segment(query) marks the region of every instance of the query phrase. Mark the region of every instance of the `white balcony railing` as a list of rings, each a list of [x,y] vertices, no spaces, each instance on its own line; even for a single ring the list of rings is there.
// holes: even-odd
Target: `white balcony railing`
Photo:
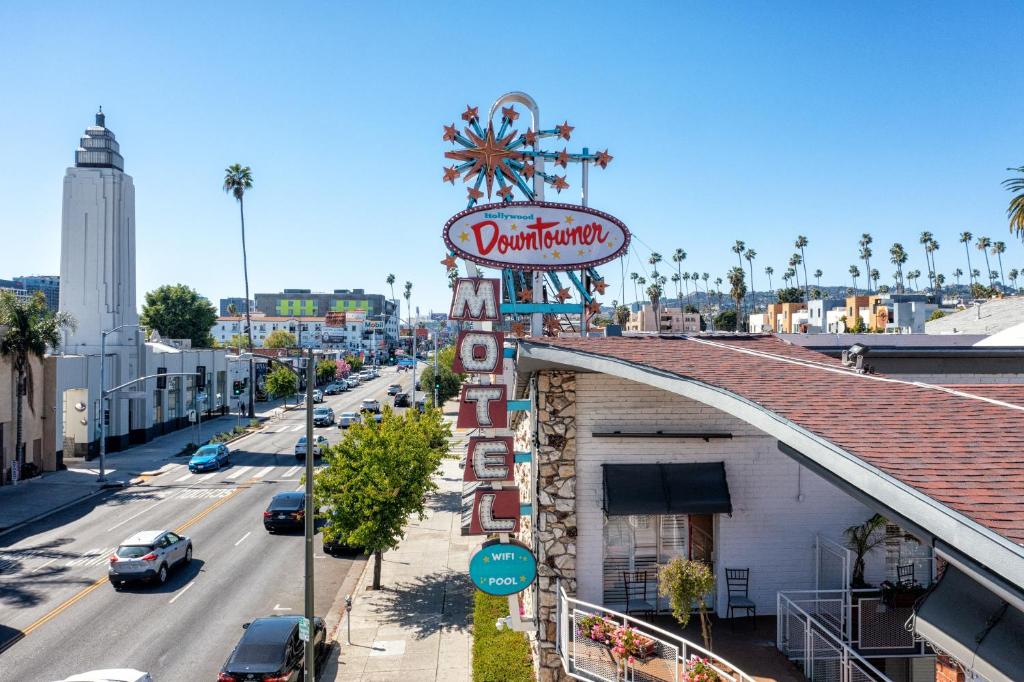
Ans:
[[[723,682],[754,682],[751,677],[726,660],[692,642],[636,618],[570,597],[559,585],[557,608],[557,650],[566,673],[573,678],[593,682],[683,682],[688,679],[687,664],[693,656],[708,660]],[[635,634],[651,642],[645,656],[634,657],[632,661],[627,657],[616,654],[609,646],[595,641],[584,633],[581,624],[585,619],[602,618],[617,625],[630,627]]]

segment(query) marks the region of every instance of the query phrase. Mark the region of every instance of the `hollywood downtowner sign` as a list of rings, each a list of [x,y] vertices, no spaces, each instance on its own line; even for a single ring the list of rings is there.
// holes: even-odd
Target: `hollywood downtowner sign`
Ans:
[[[445,243],[455,255],[483,266],[519,270],[538,270],[559,271],[576,270],[609,262],[625,252],[630,242],[630,231],[620,220],[606,213],[578,205],[544,202],[505,202],[478,206],[458,213],[445,224],[443,235]]]
[[[537,577],[537,565],[535,557],[529,549],[515,542],[501,542],[497,540],[491,540],[483,545],[471,559],[469,569],[471,580],[476,587],[485,593],[497,596],[507,596],[519,593],[529,587]]]

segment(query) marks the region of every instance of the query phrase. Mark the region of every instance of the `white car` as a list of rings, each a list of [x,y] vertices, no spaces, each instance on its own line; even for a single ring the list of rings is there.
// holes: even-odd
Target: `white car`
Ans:
[[[115,589],[129,582],[143,581],[164,584],[167,579],[169,570],[179,564],[185,565],[191,562],[193,553],[192,541],[186,536],[180,535],[168,530],[139,532],[122,542],[109,559],[108,578]]]
[[[315,437],[313,448],[314,457],[320,457],[324,449],[329,446],[328,439],[324,436],[320,435]],[[301,436],[298,440],[295,446],[295,457],[298,459],[304,459],[307,451],[307,440],[305,436]]]
[[[348,387],[351,389],[360,386],[360,381],[359,376],[353,375],[349,377],[348,376],[347,381]]]
[[[366,411],[374,413],[379,413],[381,408],[378,400],[374,399],[366,399],[361,402],[360,411]]]
[[[148,673],[133,669],[123,668],[125,669],[112,669],[96,670],[71,676],[59,681],[60,682],[153,682],[153,678]]]
[[[338,419],[338,426],[341,430],[347,428],[353,424],[360,423],[362,422],[361,415],[355,412],[342,412]]]

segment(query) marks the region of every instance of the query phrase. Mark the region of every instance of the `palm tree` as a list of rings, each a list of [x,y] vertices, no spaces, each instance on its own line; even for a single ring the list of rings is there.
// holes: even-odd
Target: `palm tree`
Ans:
[[[773,290],[772,282],[771,278],[774,273],[774,268],[770,266],[766,266],[764,271],[767,276],[769,280],[769,291]]]
[[[686,298],[688,302],[690,297],[688,287],[690,279],[690,275],[689,272],[683,272],[681,277],[685,287],[686,291]]]
[[[854,292],[856,292],[857,286],[857,279],[861,274],[858,266],[854,264],[849,267],[849,274],[851,275],[853,282],[853,286]]]
[[[752,263],[757,255],[756,251],[752,249],[746,249],[743,255],[748,262],[750,273],[750,286],[752,301],[752,310],[757,311],[756,290],[754,286],[753,268]]]
[[[942,293],[945,281],[945,276],[941,273],[937,273],[934,277],[935,286],[940,294]],[[941,303],[941,299],[939,302]]]
[[[1015,268],[1014,268],[1009,271],[1008,277],[1010,281],[1013,288],[1016,289],[1016,281],[1019,275],[1019,271]]]
[[[897,266],[896,280],[897,288],[897,292],[902,292],[903,286],[903,275],[902,266],[907,262],[908,257],[902,244],[898,243],[894,243],[890,248],[890,261]]]
[[[639,274],[635,272],[630,273],[630,278],[634,284],[634,301],[638,301],[639,299],[637,288],[639,276]]]
[[[976,248],[985,254],[986,270],[989,274],[990,286],[993,286],[993,279],[991,275],[992,271],[989,263],[988,254],[988,250],[992,245],[991,239],[984,236],[978,236],[976,244]]]
[[[683,280],[681,266],[682,262],[687,258],[687,253],[681,248],[676,248],[671,257],[673,262],[677,265],[677,273],[679,280]]]
[[[816,269],[814,273],[813,273],[816,279],[816,285],[820,291],[821,284],[820,286],[820,279],[823,275],[823,273],[821,269]]]
[[[677,296],[676,297],[680,307],[682,307],[681,277],[679,273],[672,273],[671,280],[675,285],[676,292]]]
[[[869,282],[868,287],[868,293],[871,294],[871,285],[870,283],[872,270],[870,264],[870,258],[873,254],[870,245],[873,241],[872,236],[868,233],[862,233],[862,236],[858,243],[860,247],[860,259],[865,262],[865,271],[868,275]]]
[[[954,278],[955,276],[957,289],[959,289],[960,285],[960,278],[963,274],[963,272],[960,268],[956,268],[953,272]]]
[[[237,307],[234,303],[229,303],[227,307],[227,312],[229,316],[237,316],[238,312]]]
[[[930,288],[933,284],[931,278],[934,267],[930,260],[930,252],[929,247],[934,238],[930,231],[922,231],[920,235],[919,242],[924,247],[926,258],[926,269],[929,274],[929,282]]]
[[[805,248],[808,244],[808,240],[804,235],[800,235],[799,234],[794,246],[800,250],[800,259],[803,264],[805,296],[805,300],[810,301],[809,292],[809,281],[807,275],[807,268],[805,256]]]
[[[705,272],[700,276],[705,286],[705,290],[706,296],[709,296],[708,283],[710,277],[709,273]]]
[[[660,302],[663,291],[663,288],[666,278],[655,271],[652,272],[652,284],[648,286],[646,292],[648,297],[652,304],[652,308],[654,313],[655,327],[656,332],[661,332],[661,321],[659,312],[660,306]]]
[[[967,256],[968,268],[968,272],[972,278],[969,284],[973,284],[973,268],[971,264],[969,246],[973,238],[973,234],[968,231],[963,231],[960,236],[959,241],[965,245],[965,249]]]
[[[789,262],[789,266],[793,269],[796,281],[796,287],[800,289],[800,284],[798,266],[801,265],[803,259],[800,254],[794,253],[790,258]]]
[[[974,280],[978,280],[979,285],[980,283],[981,272],[978,268],[974,268],[971,273],[972,277]]]
[[[727,277],[731,287],[730,296],[736,302],[737,310],[737,317],[736,328],[738,332],[741,329],[742,323],[742,304],[747,291],[745,281],[745,274],[742,268],[732,267],[727,274]]]
[[[244,209],[244,194],[252,188],[253,183],[251,170],[249,166],[244,167],[236,163],[225,169],[225,176],[223,182],[223,190],[232,194],[239,204],[241,225],[243,261],[243,269],[245,285],[245,306],[246,328],[249,357],[249,387],[248,414],[249,418],[255,418],[255,376],[254,361],[252,356],[253,348],[249,288],[247,265],[247,254],[245,234]]]
[[[1002,184],[1008,191],[1015,193],[1010,202],[1007,210],[1007,214],[1009,219],[1010,230],[1019,238],[1024,236],[1024,177],[1006,179]],[[1021,174],[1024,174],[1024,166],[1016,168],[1008,168],[1007,170]]]
[[[1006,244],[1002,241],[997,241],[992,244],[991,253],[998,256],[999,268],[1000,278],[999,276],[1000,283],[1004,283],[1005,277],[1003,274],[1003,265],[1001,259],[1002,254],[1006,252]]]
[[[921,274],[920,270],[915,269],[907,272],[907,278],[914,283],[914,289],[918,291],[919,287],[918,280]]]
[[[789,267],[784,273],[783,278],[788,288],[791,285],[792,281],[796,276],[796,271],[794,267]]]
[[[3,331],[0,337],[0,356],[10,360],[12,371],[16,376],[14,400],[16,404],[15,458],[20,472],[25,462],[25,454],[23,426],[23,402],[33,384],[31,360],[34,356],[40,361],[51,347],[55,349],[60,345],[63,331],[75,328],[75,320],[66,312],[55,313],[48,308],[42,291],[27,300],[18,300],[12,291],[0,291],[0,327]],[[0,484],[3,483],[4,472],[0,469]],[[35,411],[30,399],[29,409]]]
[[[396,280],[396,276],[392,273],[389,273],[386,278],[386,283],[389,285],[391,293],[391,299],[396,308],[395,314],[400,321],[400,314],[397,309],[397,300],[394,294],[394,285]]]
[[[939,244],[933,237],[926,246],[926,255],[930,255],[931,258],[930,273],[935,273],[938,270],[935,262],[935,253],[939,248]],[[933,274],[930,276],[934,277]]]
[[[880,277],[880,272],[876,269],[872,269],[870,272],[870,279],[873,280],[875,287],[877,288]]]

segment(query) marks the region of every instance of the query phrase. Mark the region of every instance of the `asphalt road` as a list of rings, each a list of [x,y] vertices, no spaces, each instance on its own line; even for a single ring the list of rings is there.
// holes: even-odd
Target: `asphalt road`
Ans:
[[[142,484],[94,498],[0,538],[0,682],[49,682],[92,669],[130,667],[150,672],[156,681],[213,680],[242,632],[242,624],[262,615],[303,613],[303,539],[301,535],[269,535],[262,526],[262,511],[276,492],[301,489],[302,463],[294,458],[294,445],[305,429],[304,412],[291,410],[265,429],[231,444],[233,466],[210,474],[190,475],[184,457]],[[194,562],[172,572],[165,585],[132,587],[116,592],[106,579],[108,557],[120,542],[140,530],[173,529],[190,537],[194,545]],[[350,572],[361,571],[365,560],[356,556],[334,557],[324,555],[319,535],[315,545],[316,615],[325,616]],[[336,413],[357,409],[361,399],[376,398],[389,405],[386,386],[399,382],[408,391],[412,374],[387,369],[377,378],[343,394],[326,398]],[[336,443],[342,432],[336,427],[315,429]]]

